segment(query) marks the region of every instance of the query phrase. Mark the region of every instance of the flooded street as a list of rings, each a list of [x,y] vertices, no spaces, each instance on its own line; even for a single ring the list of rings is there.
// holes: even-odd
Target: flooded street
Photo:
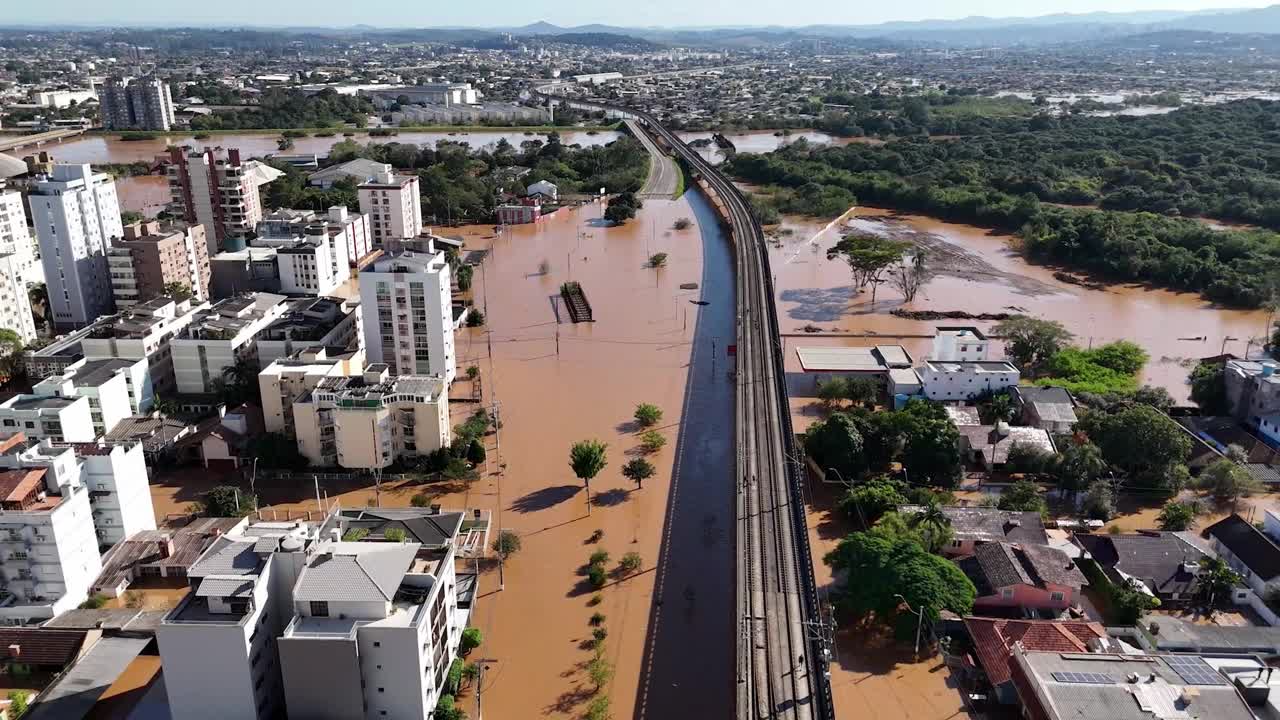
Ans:
[[[586,667],[593,612],[605,615],[607,656],[616,668],[607,688],[614,718],[721,717],[733,701],[732,475],[732,383],[726,374],[725,348],[733,336],[733,284],[729,249],[710,208],[701,196],[691,192],[678,201],[648,200],[637,218],[620,227],[606,227],[598,204],[558,212],[536,225],[514,226],[497,238],[491,226],[463,228],[467,252],[490,249],[471,294],[488,317],[487,327],[458,331],[458,368],[480,367],[484,403],[501,411],[501,436],[487,437],[488,469],[471,483],[393,481],[383,485],[383,506],[408,506],[414,494],[427,493],[443,507],[492,509],[495,528],[519,531],[523,548],[505,567],[505,590],[499,591],[496,567],[485,568],[472,621],[485,635],[477,655],[494,661],[484,678],[485,716],[581,718],[592,695]],[[668,444],[650,457],[658,472],[638,489],[620,470],[640,448],[632,411],[642,401],[658,405],[665,413],[657,428]],[[595,438],[608,443],[608,465],[591,483],[593,502],[588,515],[584,491],[567,463],[572,442]],[[178,510],[209,486],[185,471],[175,480],[152,480],[157,516]],[[258,485],[269,511],[316,510],[313,488]],[[582,283],[596,322],[573,325],[559,302],[558,286],[569,278]],[[354,489],[321,482],[320,493],[349,507],[374,503],[374,489],[366,485]],[[590,587],[581,571],[597,546],[609,552],[609,581],[599,591]],[[454,386],[454,421],[460,422],[475,409],[467,380]],[[644,567],[627,578],[613,572],[621,556],[638,552]],[[646,268],[646,260],[655,252],[668,253],[666,268]],[[476,718],[473,695],[460,698],[460,705]],[[696,221],[685,231],[671,229],[679,217]]]
[[[801,334],[810,325],[831,333],[897,337],[918,361],[927,355],[934,323],[891,316],[893,309],[1029,314],[1062,322],[1084,347],[1126,338],[1142,345],[1152,357],[1142,374],[1142,382],[1164,387],[1178,400],[1188,399],[1187,372],[1196,359],[1225,351],[1243,355],[1250,340],[1255,351],[1266,333],[1267,312],[1218,309],[1196,295],[1129,285],[1118,285],[1096,289],[1065,283],[1055,278],[1051,268],[1028,264],[1009,243],[1014,239],[979,228],[859,206],[845,221],[827,227],[823,220],[787,217],[770,256],[776,279],[782,333]],[[870,292],[854,296],[848,266],[840,260],[826,260],[826,250],[848,231],[870,232],[916,243],[926,249],[938,273],[909,307],[888,282],[880,286],[873,307]],[[824,338],[817,334],[786,338],[788,371],[800,371],[792,349],[795,345],[873,345],[875,338],[860,337]],[[963,320],[957,322],[987,328],[995,323]]]
[[[856,143],[875,144],[883,144],[884,141],[873,138],[857,137],[840,137],[818,130],[797,129],[785,131],[768,130],[729,132],[723,134],[735,147],[738,152],[765,153],[774,151],[783,146],[802,139],[814,145],[847,145]],[[714,164],[722,163],[727,157],[724,151],[713,143],[695,148],[705,159]],[[687,143],[698,140],[711,140],[713,132],[678,132],[678,136]]]
[[[148,217],[153,217],[169,203],[171,198],[167,178],[162,175],[122,177],[115,179],[116,189],[121,210],[141,212]]]

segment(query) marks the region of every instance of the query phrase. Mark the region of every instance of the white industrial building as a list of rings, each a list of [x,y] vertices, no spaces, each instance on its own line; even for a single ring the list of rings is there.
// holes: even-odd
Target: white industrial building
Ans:
[[[115,184],[109,175],[93,172],[90,165],[55,164],[51,175],[38,178],[29,194],[33,223],[39,243],[53,321],[58,327],[80,327],[114,311],[114,300],[106,255],[112,239],[124,236]]]
[[[489,518],[481,513],[443,512],[438,509],[388,509],[334,510],[321,525],[301,522],[251,524],[239,533],[220,537],[188,570],[192,591],[159,625],[157,635],[171,714],[189,720],[290,716],[317,720],[391,717],[407,720],[428,720],[434,710],[469,614],[475,575],[463,585],[456,564],[484,554]]]
[[[996,392],[1019,384],[1020,371],[1007,361],[928,361],[917,369],[925,397],[938,401],[967,401],[987,392]]]
[[[390,240],[417,236],[422,229],[423,220],[419,182],[417,175],[398,175],[388,172],[380,173],[374,180],[358,185],[358,193],[361,212],[369,216],[372,245],[376,248],[381,248]]]
[[[379,259],[361,275],[360,289],[366,352],[369,362],[389,365],[392,375],[433,375],[443,378],[447,384],[452,383],[456,372],[451,285],[451,268],[442,252],[424,253],[404,251],[391,257]]]
[[[389,466],[399,458],[425,455],[449,444],[451,436],[447,387],[439,377],[392,376],[385,365],[372,364],[359,377],[325,376],[311,390],[292,400],[293,425],[299,451],[313,466],[355,469],[380,469]]]
[[[169,341],[177,390],[181,393],[210,393],[216,391],[216,380],[225,380],[224,372],[241,360],[252,361],[257,359],[256,338],[259,332],[285,313],[291,307],[284,296],[267,293],[253,293],[226,299],[206,308],[197,311],[195,316],[178,335]]]

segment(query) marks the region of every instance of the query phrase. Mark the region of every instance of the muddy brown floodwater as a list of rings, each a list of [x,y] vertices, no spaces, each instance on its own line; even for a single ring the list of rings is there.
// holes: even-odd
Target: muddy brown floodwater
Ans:
[[[617,228],[601,222],[601,204],[559,212],[535,225],[511,227],[500,237],[489,227],[462,228],[467,251],[489,249],[470,296],[485,310],[488,326],[458,333],[458,366],[479,366],[484,403],[500,407],[501,437],[489,434],[487,473],[470,484],[388,482],[381,495],[385,506],[408,506],[414,494],[424,491],[445,507],[493,510],[496,527],[520,532],[523,548],[505,566],[505,590],[499,590],[497,569],[485,567],[472,622],[483,631],[484,643],[471,657],[492,660],[484,679],[483,708],[488,718],[582,717],[593,693],[586,669],[593,612],[605,615],[607,656],[616,669],[606,688],[614,718],[725,717],[732,704],[732,388],[723,354],[733,332],[732,266],[726,243],[704,198],[691,193],[676,201],[648,200],[637,218]],[[667,445],[650,458],[658,472],[638,489],[620,470],[640,449],[632,412],[644,401],[664,410],[658,429]],[[593,506],[588,515],[584,491],[567,463],[571,443],[592,437],[608,442],[608,465],[591,483]],[[152,481],[157,515],[178,511],[218,480],[193,472]],[[271,488],[258,485],[268,512],[317,509],[312,487]],[[594,310],[595,323],[571,324],[558,301],[558,288],[568,279],[580,282]],[[591,589],[581,572],[596,547],[608,551],[611,576],[603,589]],[[321,493],[347,507],[374,503],[374,489],[320,485]],[[455,423],[474,410],[468,381],[453,389]],[[614,574],[619,559],[629,551],[640,554],[644,567],[630,578]],[[647,259],[657,252],[668,253],[666,268],[649,269]],[[679,217],[694,219],[693,227],[677,232],[672,226]],[[475,718],[475,695],[465,695],[460,704]],[[716,274],[704,269],[704,250],[714,261]]]
[[[1092,290],[1055,279],[1052,268],[1029,264],[1013,247],[1014,238],[979,228],[860,206],[843,220],[828,225],[826,221],[787,216],[771,250],[782,333],[799,333],[809,325],[831,332],[902,338],[901,342],[917,360],[926,357],[935,322],[914,321],[889,314],[897,308],[978,313],[1021,313],[1062,322],[1084,346],[1126,338],[1143,346],[1151,357],[1141,381],[1165,388],[1178,400],[1188,399],[1187,373],[1194,360],[1226,351],[1244,355],[1247,344],[1256,351],[1266,333],[1267,313],[1218,308],[1196,295],[1122,284]],[[874,306],[869,291],[855,296],[847,266],[841,260],[826,260],[826,250],[852,229],[908,240],[928,249],[940,271],[909,306],[887,282],[879,288]],[[863,345],[877,343],[876,337],[823,338],[821,334],[786,338],[788,372],[800,372],[793,350],[798,345]],[[963,321],[986,329],[995,323]]]

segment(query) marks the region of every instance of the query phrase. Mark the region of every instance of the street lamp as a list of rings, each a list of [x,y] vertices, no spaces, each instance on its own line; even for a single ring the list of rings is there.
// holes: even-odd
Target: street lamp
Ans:
[[[913,609],[905,597],[895,592],[894,597],[900,599],[910,613],[918,616],[914,655],[918,661],[919,655],[920,638],[924,611],[924,606],[918,611]]]

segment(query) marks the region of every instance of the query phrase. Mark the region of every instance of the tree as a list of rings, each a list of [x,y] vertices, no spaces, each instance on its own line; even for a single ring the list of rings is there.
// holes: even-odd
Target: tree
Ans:
[[[468,627],[463,632],[459,642],[459,654],[465,656],[483,643],[483,637],[480,629],[473,627]]]
[[[131,225],[145,221],[145,217],[141,212],[129,210],[125,210],[120,213],[122,225]]]
[[[627,552],[622,558],[619,563],[619,570],[622,575],[631,575],[638,571],[643,565],[643,559],[637,552]]]
[[[1055,472],[1061,489],[1072,492],[1077,492],[1089,486],[1093,481],[1098,479],[1106,469],[1106,463],[1099,448],[1081,435],[1064,449],[1055,467]]]
[[[637,423],[643,428],[649,428],[658,424],[661,420],[663,416],[663,412],[658,406],[647,403],[642,403],[636,406],[634,417]]]
[[[238,487],[226,485],[213,487],[203,495],[200,502],[201,514],[206,517],[238,517],[250,511],[248,498],[242,498]]]
[[[845,481],[850,482],[864,473],[866,469],[866,459],[863,453],[864,444],[863,438],[852,416],[844,413],[837,413],[823,422],[813,425],[805,433],[804,442],[806,451],[827,473],[833,467]]]
[[[992,330],[993,335],[1005,336],[1006,351],[1026,373],[1033,374],[1038,367],[1045,363],[1073,340],[1074,336],[1060,322],[1021,315],[1015,315],[997,324]]]
[[[30,694],[21,690],[15,690],[8,692],[7,697],[9,704],[7,717],[11,720],[16,720],[21,717],[27,712],[29,704],[28,699]]]
[[[667,441],[665,436],[655,430],[648,430],[640,434],[641,448],[647,453],[656,453],[664,447]]]
[[[590,482],[607,464],[606,452],[608,445],[597,440],[587,440],[575,443],[571,448],[570,457],[570,464],[576,476],[583,481],[587,496],[587,503],[588,513],[590,513]]]
[[[1019,480],[1001,493],[998,504],[998,509],[1010,511],[1033,511],[1043,514],[1047,512],[1047,506],[1037,484],[1028,480]]]
[[[902,482],[886,475],[881,475],[858,484],[848,490],[840,503],[840,507],[849,518],[861,521],[865,529],[874,524],[885,514],[907,503]]]
[[[154,396],[153,409],[161,418],[166,418],[170,417],[177,412],[178,407],[175,401],[168,397],[157,394]]]
[[[642,208],[643,204],[632,192],[623,192],[610,199],[604,214],[605,219],[616,224],[623,224],[629,219],[634,218],[638,210]]]
[[[876,290],[879,283],[883,281],[883,275],[900,261],[907,247],[905,243],[884,238],[877,235],[862,233],[855,233],[847,235],[826,253],[829,260],[841,256],[850,267],[856,287],[860,290],[864,289],[869,283],[872,287],[872,304],[875,304]]]
[[[521,538],[515,531],[508,529],[503,529],[492,543],[492,548],[499,560],[500,582],[500,590],[505,587],[504,570],[505,562],[521,549]]]
[[[298,470],[305,468],[309,463],[308,458],[300,453],[296,441],[283,433],[266,432],[250,439],[251,454],[258,459],[262,467],[279,469]]]
[[[984,423],[993,424],[1000,422],[1008,422],[1012,419],[1014,412],[1012,399],[1008,392],[1001,392],[990,394],[987,398],[979,400],[978,407]]]
[[[658,252],[650,256],[648,260],[648,266],[651,268],[659,268],[667,266],[668,254],[664,252]]]
[[[848,581],[839,588],[834,598],[839,610],[859,618],[872,614],[881,621],[893,624],[900,638],[913,637],[916,627],[916,616],[903,611],[900,595],[914,608],[923,611],[925,623],[936,622],[944,609],[959,615],[966,615],[972,608],[976,593],[974,586],[955,564],[939,556],[928,553],[919,543],[907,538],[891,538],[865,532],[855,532],[842,539],[837,547],[825,556],[824,561]]]
[[[1158,528],[1165,531],[1184,531],[1189,529],[1194,525],[1198,508],[1194,502],[1179,502],[1175,500],[1170,500],[1163,506],[1158,518]]]
[[[1246,497],[1263,490],[1263,484],[1252,476],[1245,468],[1229,459],[1224,458],[1216,461],[1204,470],[1199,477],[1197,483],[1202,489],[1206,490],[1219,502],[1230,502],[1234,505],[1240,497]]]
[[[905,440],[902,461],[914,482],[922,482],[941,487],[953,487],[960,479],[962,468],[959,450],[959,433],[941,405],[914,398],[908,402],[902,413],[905,431]]]
[[[913,302],[920,289],[932,279],[932,273],[927,266],[927,252],[923,250],[917,250],[911,257],[909,261],[900,262],[893,270],[890,281],[893,286],[900,291],[906,303]]]
[[[846,383],[845,397],[853,403],[862,403],[875,401],[879,395],[880,387],[878,382],[869,378],[849,378]]]
[[[1123,582],[1113,585],[1110,592],[1111,620],[1115,624],[1128,626],[1137,624],[1145,613],[1159,606],[1161,601]]]
[[[1206,560],[1197,581],[1197,601],[1204,607],[1211,610],[1222,606],[1231,604],[1231,592],[1232,588],[1243,583],[1243,578],[1237,573],[1222,559],[1216,557]]]
[[[487,456],[485,448],[482,442],[477,438],[471,440],[467,447],[467,454],[466,458],[472,465],[477,467],[484,464]]]
[[[950,519],[945,513],[939,503],[933,502],[926,505],[923,510],[910,516],[910,524],[916,531],[920,537],[922,545],[932,553],[937,553],[950,542],[953,535],[952,524]]]
[[[1087,487],[1081,508],[1086,518],[1105,521],[1109,520],[1115,513],[1115,505],[1113,492],[1110,484],[1104,480],[1097,480]]]
[[[229,404],[238,404],[248,401],[260,402],[260,388],[257,377],[261,370],[256,361],[248,358],[240,357],[235,360],[233,364],[222,369],[221,378],[224,384],[224,400]]]
[[[653,476],[656,472],[654,465],[642,456],[631,460],[623,467],[622,472],[623,476],[635,482],[638,487],[642,489],[644,480]]]
[[[1217,416],[1230,414],[1230,409],[1226,394],[1225,375],[1225,363],[1213,363],[1201,362],[1193,370],[1190,375],[1191,391],[1190,396],[1192,401],[1196,403],[1204,414]]]
[[[1133,405],[1117,412],[1085,411],[1076,426],[1096,443],[1107,463],[1123,470],[1146,488],[1175,489],[1170,482],[1174,466],[1182,464],[1190,454],[1191,444],[1186,432],[1166,415],[1147,405]]]
[[[432,714],[432,720],[466,720],[467,716],[464,710],[456,706],[454,696],[449,694],[442,694],[437,701],[437,705]]]
[[[0,372],[6,378],[12,378],[23,373],[23,353],[25,345],[18,333],[10,329],[0,327]]]
[[[829,409],[840,401],[846,399],[849,393],[849,383],[847,379],[839,376],[835,376],[827,379],[819,384],[817,390],[817,395]]]

